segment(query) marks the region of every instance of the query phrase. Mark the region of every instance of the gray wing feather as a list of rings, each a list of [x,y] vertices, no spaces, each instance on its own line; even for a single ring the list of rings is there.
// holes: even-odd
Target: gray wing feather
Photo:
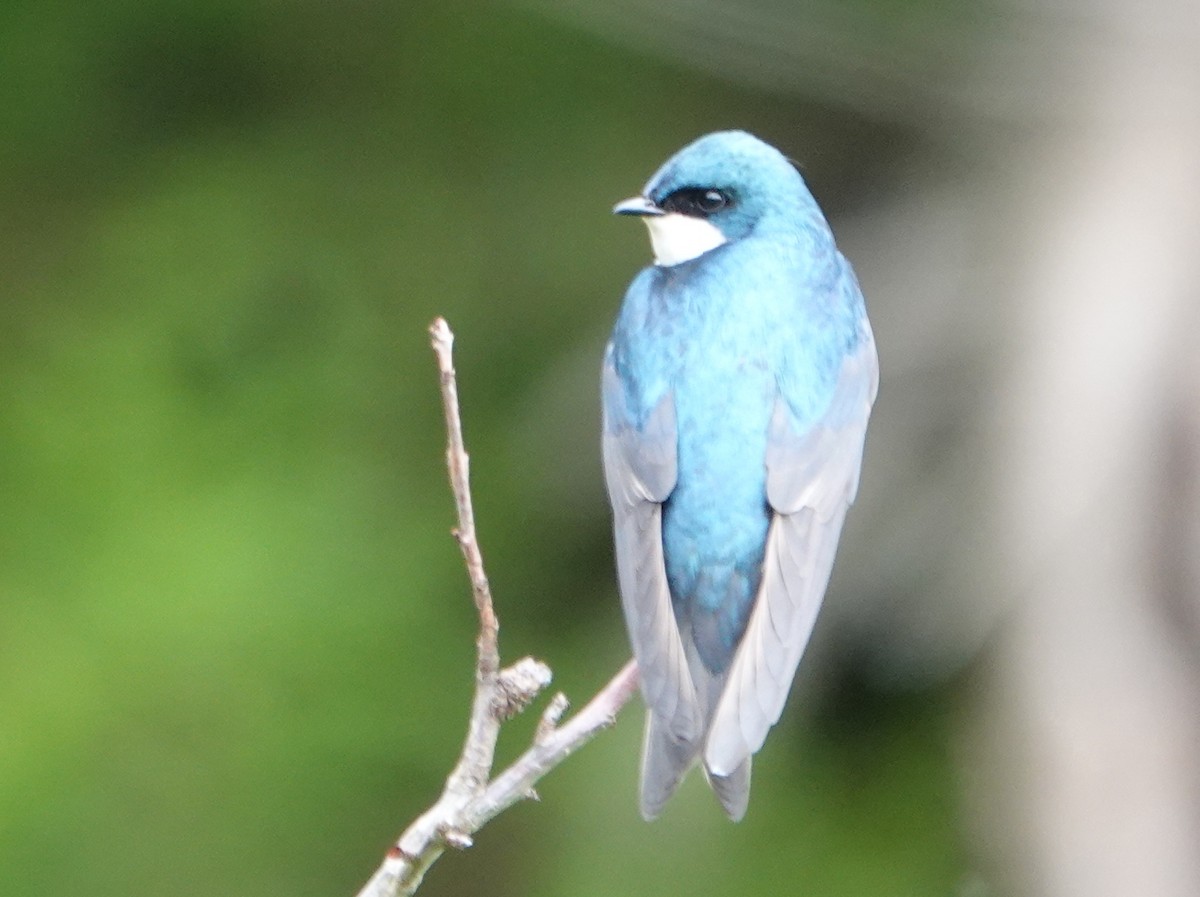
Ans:
[[[658,816],[694,762],[697,751],[693,743],[679,741],[666,730],[656,714],[652,712],[647,715],[645,728],[640,783],[640,812],[648,822]]]
[[[868,416],[878,387],[878,365],[873,337],[866,322],[858,351],[844,360],[828,411],[816,425],[802,433],[796,431],[785,400],[778,398],[770,426],[766,457],[768,501],[775,511],[765,553],[762,584],[747,629],[730,671],[728,682],[709,729],[704,760],[711,775],[729,775],[761,747],[769,729],[779,720],[797,666],[811,633],[832,569],[835,551],[847,509],[856,495]]]
[[[708,775],[708,781],[727,815],[734,822],[740,821],[744,816],[748,806],[751,778],[752,759],[747,757],[730,776]]]
[[[627,411],[625,395],[610,358],[606,360],[603,376],[604,408],[603,454],[606,478],[613,514],[619,591],[647,705],[666,736],[677,744],[663,755],[679,756],[687,749],[693,757],[701,725],[701,717],[671,601],[663,554],[661,505],[676,483],[676,438],[674,404],[669,394],[663,397],[638,428]],[[643,775],[651,764],[646,756]]]

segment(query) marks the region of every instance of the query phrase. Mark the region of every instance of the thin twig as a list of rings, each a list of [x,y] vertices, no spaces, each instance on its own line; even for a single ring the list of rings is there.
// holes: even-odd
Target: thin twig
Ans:
[[[464,748],[439,800],[412,823],[391,848],[377,871],[360,891],[358,897],[398,897],[415,893],[426,871],[448,847],[468,848],[476,831],[501,812],[521,800],[536,796],[533,788],[537,781],[614,720],[637,688],[637,666],[631,660],[578,712],[560,727],[559,722],[568,705],[564,696],[556,694],[541,717],[532,745],[498,776],[491,778],[495,748],[502,723],[529,705],[551,683],[551,670],[542,662],[529,657],[501,670],[498,640],[498,622],[476,535],[469,481],[469,458],[464,446],[452,354],[454,334],[440,317],[429,328],[438,363],[447,433],[447,464],[459,522],[454,533],[463,554],[479,618],[475,690]]]
[[[498,634],[499,625],[494,610],[490,587],[484,568],[482,555],[476,539],[473,505],[469,482],[469,456],[465,449],[452,353],[454,336],[446,321],[439,316],[429,328],[438,364],[447,436],[446,459],[459,522],[454,534],[460,546],[471,582],[475,602],[480,619],[479,654],[479,668],[494,675],[499,669]]]
[[[471,584],[480,624],[477,646],[476,685],[473,708],[460,761],[450,775],[447,790],[466,795],[481,793],[490,776],[501,720],[492,711],[500,663],[498,643],[498,622],[476,535],[469,477],[470,460],[464,443],[453,358],[453,334],[445,320],[439,316],[430,327],[431,341],[438,365],[447,436],[446,461],[458,519],[454,534],[462,552]]]

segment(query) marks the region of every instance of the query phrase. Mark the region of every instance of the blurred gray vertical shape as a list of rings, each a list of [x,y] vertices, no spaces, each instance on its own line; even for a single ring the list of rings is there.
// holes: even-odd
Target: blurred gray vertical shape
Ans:
[[[1063,47],[1043,68],[1046,92],[1058,98],[1050,116],[1013,147],[1023,174],[1003,212],[1023,236],[1013,259],[1016,312],[1013,352],[1001,375],[992,466],[998,550],[1017,604],[997,644],[980,714],[974,810],[984,844],[992,847],[1013,894],[1183,897],[1200,894],[1200,694],[1196,667],[1197,548],[1197,327],[1200,316],[1200,9],[1193,0],[1083,0],[1042,7]]]
[[[1195,897],[1200,894],[1200,178],[1200,9],[1195,0],[1066,0],[915,5],[903,18],[868,1],[525,0],[521,4],[626,44],[736,81],[820,100],[865,119],[905,125],[961,164],[901,164],[896,185],[856,219],[835,221],[840,240],[862,275],[880,345],[884,378],[869,441],[864,485],[825,614],[862,631],[895,678],[919,681],[947,676],[986,644],[960,753],[969,836],[998,893],[1054,897]]]

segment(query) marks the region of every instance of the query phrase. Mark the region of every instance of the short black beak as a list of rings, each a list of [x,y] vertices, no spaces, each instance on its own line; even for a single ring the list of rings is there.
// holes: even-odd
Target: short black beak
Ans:
[[[661,216],[666,213],[647,197],[637,196],[623,201],[615,205],[613,209],[613,214],[644,217],[651,216]]]

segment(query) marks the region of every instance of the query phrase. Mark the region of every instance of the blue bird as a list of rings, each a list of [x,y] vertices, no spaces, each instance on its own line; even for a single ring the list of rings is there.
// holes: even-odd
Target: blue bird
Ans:
[[[640,217],[649,228],[655,262],[636,275],[625,296],[603,364],[603,458],[613,516],[619,589],[647,708],[639,807],[647,820],[656,817],[693,764],[699,762],[729,818],[742,818],[749,800],[751,760],[778,719],[825,593],[846,511],[856,495],[868,417],[879,385],[877,355],[859,286],[850,265],[837,249],[827,222],[796,168],[777,150],[747,133],[727,130],[702,137],[666,161],[637,197],[617,204],[614,213]]]

